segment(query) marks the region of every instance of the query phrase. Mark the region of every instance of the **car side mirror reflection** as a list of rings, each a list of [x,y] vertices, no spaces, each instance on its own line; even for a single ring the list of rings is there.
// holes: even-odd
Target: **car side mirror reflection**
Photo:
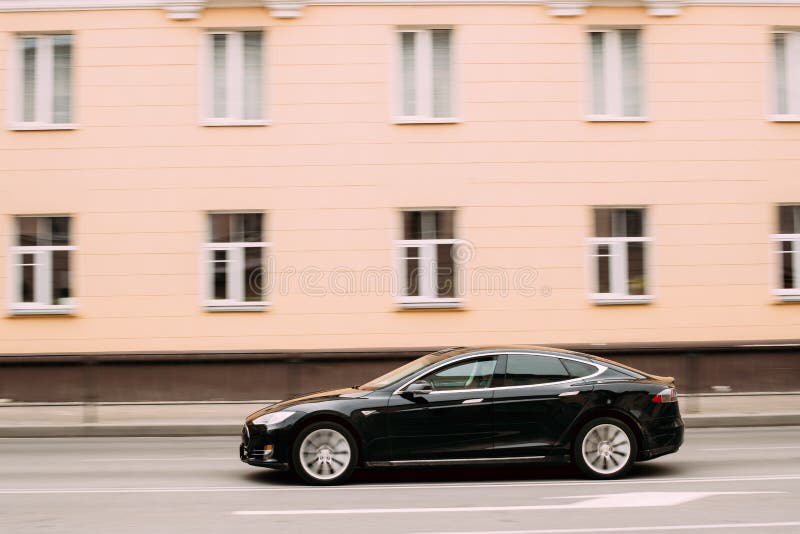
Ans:
[[[433,387],[431,383],[426,380],[417,380],[406,387],[402,394],[403,397],[410,398],[417,397],[431,393],[433,391]]]

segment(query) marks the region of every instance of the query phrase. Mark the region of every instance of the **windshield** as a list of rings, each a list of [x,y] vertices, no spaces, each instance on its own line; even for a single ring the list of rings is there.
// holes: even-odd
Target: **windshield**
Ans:
[[[373,390],[379,389],[400,381],[412,375],[431,364],[441,360],[450,355],[453,350],[452,348],[448,348],[421,357],[406,364],[368,382],[358,387],[358,389]]]

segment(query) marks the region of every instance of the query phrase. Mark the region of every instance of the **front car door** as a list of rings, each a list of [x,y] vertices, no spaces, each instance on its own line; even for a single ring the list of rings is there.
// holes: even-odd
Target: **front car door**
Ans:
[[[400,388],[390,399],[388,409],[392,460],[401,463],[411,463],[419,461],[440,461],[489,457],[493,446],[492,399],[492,384],[498,357],[493,355],[462,358],[453,363],[445,364],[424,375],[416,377],[414,382],[423,379],[432,385],[432,391],[426,394],[412,395]]]
[[[549,455],[560,442],[583,409],[592,386],[584,384],[581,378],[597,373],[601,368],[587,362],[563,358],[553,355],[529,353],[509,353],[504,358],[505,377],[501,386],[496,389],[493,401],[495,426],[495,444],[494,457],[521,457]]]

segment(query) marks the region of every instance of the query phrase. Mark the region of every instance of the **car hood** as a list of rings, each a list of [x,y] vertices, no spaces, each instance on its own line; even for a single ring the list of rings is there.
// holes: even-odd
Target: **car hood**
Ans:
[[[251,414],[247,418],[248,422],[260,416],[268,413],[280,411],[294,406],[303,405],[315,404],[342,399],[359,399],[368,396],[372,391],[362,390],[351,388],[342,388],[344,389],[326,390],[307,394],[281,401],[261,409]]]

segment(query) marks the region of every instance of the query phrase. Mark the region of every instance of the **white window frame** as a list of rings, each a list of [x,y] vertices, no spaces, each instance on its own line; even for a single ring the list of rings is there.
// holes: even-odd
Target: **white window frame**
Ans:
[[[261,28],[247,28],[232,30],[210,29],[205,32],[203,50],[201,87],[203,88],[201,125],[206,126],[265,126],[271,124],[266,115],[267,88],[266,79],[266,32]],[[245,77],[244,66],[244,32],[257,31],[262,33],[262,53],[261,72],[262,76],[261,97],[261,119],[243,119],[245,106],[243,91]],[[213,43],[214,35],[226,35],[226,103],[227,117],[214,117],[214,92]]]
[[[588,77],[589,81],[587,95],[588,108],[586,120],[592,122],[645,122],[649,120],[646,113],[645,65],[643,39],[643,30],[638,27],[616,27],[612,28],[590,28],[587,33],[589,37],[588,46]],[[635,30],[639,32],[640,81],[640,91],[639,95],[641,107],[639,115],[632,116],[624,115],[624,101],[621,32],[626,30]],[[594,90],[594,80],[593,55],[591,33],[603,33],[603,60],[605,79],[604,87],[605,105],[605,113],[601,114],[595,113]]]
[[[78,125],[74,121],[75,111],[74,56],[75,50],[74,35],[68,32],[47,34],[36,33],[32,34],[24,33],[15,34],[12,52],[9,59],[9,78],[8,105],[10,122],[9,129],[14,130],[66,130],[77,129]],[[53,37],[67,35],[71,36],[73,78],[70,87],[70,113],[72,121],[68,123],[57,123],[53,121],[53,105],[54,91],[53,66],[54,61],[53,50]],[[25,96],[23,87],[24,75],[24,55],[23,39],[32,38],[37,39],[35,69],[36,75],[35,96],[35,120],[31,121],[24,120],[24,100]]]
[[[454,123],[459,122],[456,106],[457,101],[456,88],[455,32],[452,27],[444,26],[428,26],[424,27],[401,27],[396,30],[395,47],[394,90],[393,123],[398,124],[407,124]],[[433,45],[432,34],[433,30],[446,30],[450,32],[450,117],[435,117],[433,111]],[[412,33],[416,35],[415,62],[416,96],[417,104],[416,109],[417,113],[413,115],[404,115],[404,85],[402,37],[402,33]]]
[[[775,259],[772,271],[776,274],[772,292],[779,300],[792,301],[800,301],[800,234],[774,234],[770,236],[774,244],[773,252]],[[782,256],[788,253],[781,250],[781,246],[783,242],[788,242],[792,244],[792,264],[795,283],[795,288],[782,288]]]
[[[445,239],[421,239],[415,240],[399,239],[395,241],[395,271],[398,277],[396,300],[400,307],[409,309],[418,308],[457,308],[463,304],[463,297],[439,297],[437,291],[437,274],[438,268],[437,245],[451,244],[456,247],[465,241],[455,238]],[[407,248],[418,248],[420,252],[418,261],[420,273],[420,295],[414,296],[404,295],[408,278],[406,252]],[[452,279],[454,286],[454,294],[458,295],[462,289],[461,271],[462,265],[454,258]],[[456,210],[451,208],[427,208],[425,209],[402,209],[401,215],[407,212],[435,212],[450,211],[455,215]],[[454,216],[453,229],[456,233],[456,221]],[[425,224],[424,217],[421,224]]]
[[[73,245],[45,245],[27,246],[15,245],[10,248],[8,267],[8,279],[9,313],[13,315],[48,315],[71,314],[76,309],[76,302],[74,297],[69,297],[64,304],[54,304],[50,303],[52,296],[52,260],[53,252],[60,251],[70,251],[70,293],[74,291],[73,279],[74,275],[72,253],[78,249]],[[22,276],[21,272],[22,262],[23,255],[34,254],[34,277],[35,283],[34,294],[34,302],[22,302],[20,282]],[[55,217],[70,217],[66,215],[38,215],[33,217],[47,219]],[[13,239],[17,241],[19,233],[15,215],[15,229]]]
[[[646,304],[652,302],[653,298],[652,289],[653,284],[652,269],[652,248],[653,238],[649,237],[648,222],[645,217],[643,232],[646,236],[638,237],[591,237],[587,239],[587,255],[589,268],[588,285],[590,293],[589,298],[596,304]],[[628,262],[627,245],[632,242],[642,242],[644,249],[644,275],[647,293],[643,295],[632,295],[628,293]],[[610,293],[598,293],[598,258],[606,255],[598,255],[597,248],[601,245],[609,245],[609,263]],[[597,206],[592,209],[592,216],[595,209],[635,209],[642,210],[645,215],[649,212],[646,208],[637,206]]]
[[[800,63],[800,30],[777,30],[772,32],[771,52],[772,56],[771,70],[772,75],[771,106],[770,120],[776,122],[800,122]],[[786,66],[787,70],[785,74],[787,87],[787,111],[781,114],[777,109],[778,104],[777,97],[777,87],[778,71],[777,58],[775,54],[775,43],[774,39],[777,34],[785,34],[786,52]]]
[[[268,241],[213,242],[207,241],[203,244],[202,258],[203,268],[203,304],[207,311],[263,311],[271,306],[267,290],[268,284],[263,288],[262,301],[245,301],[244,287],[245,277],[245,248],[258,248],[262,250],[262,262],[263,276],[272,276],[267,270],[272,243]],[[227,272],[227,299],[214,299],[214,271],[212,266],[215,262],[213,253],[217,251],[225,251],[227,255],[226,261],[229,265]],[[206,213],[206,240],[211,235],[211,215],[241,215],[262,213],[262,238],[267,231],[266,224],[267,218],[265,213],[249,211],[242,212],[212,212]]]
[[[783,234],[777,233],[770,236],[773,245],[771,257],[775,260],[771,262],[771,272],[773,273],[772,294],[781,301],[800,301],[800,233],[795,233]],[[786,242],[791,243],[792,251],[787,253],[792,255],[792,264],[794,279],[794,288],[783,288],[783,274],[782,269],[783,265],[782,258],[787,252],[782,251],[782,244]]]

